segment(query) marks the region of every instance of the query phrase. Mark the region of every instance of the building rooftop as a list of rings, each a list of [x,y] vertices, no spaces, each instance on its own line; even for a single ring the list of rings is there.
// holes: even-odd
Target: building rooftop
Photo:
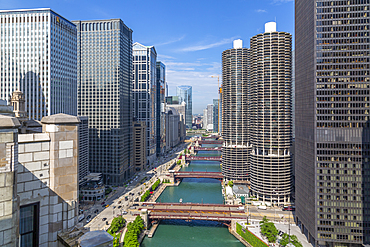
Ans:
[[[93,247],[105,244],[106,243],[112,243],[113,241],[113,236],[112,236],[108,233],[107,232],[102,230],[97,230],[99,231],[93,231],[85,233],[78,241],[79,242],[79,246],[84,247]]]
[[[79,117],[61,113],[53,115],[49,116],[47,116],[42,118],[41,123],[46,124],[69,124],[73,123],[76,124],[80,123]]]

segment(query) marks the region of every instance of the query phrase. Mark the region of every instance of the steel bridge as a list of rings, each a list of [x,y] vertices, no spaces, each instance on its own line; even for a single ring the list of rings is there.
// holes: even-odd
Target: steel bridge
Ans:
[[[174,172],[174,177],[177,178],[209,178],[222,179],[224,178],[221,172],[200,172],[194,171],[192,172]]]
[[[220,156],[209,156],[205,157],[197,156],[188,156],[187,158],[186,156],[186,161],[202,160],[215,161],[222,161],[222,157]]]

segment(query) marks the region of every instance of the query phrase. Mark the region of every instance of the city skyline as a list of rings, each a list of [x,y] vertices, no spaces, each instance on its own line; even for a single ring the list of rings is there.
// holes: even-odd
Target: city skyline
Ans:
[[[263,32],[263,26],[265,22],[277,20],[278,24],[278,31],[282,30],[294,34],[293,11],[293,0],[275,0],[253,1],[238,0],[229,5],[212,3],[208,1],[197,2],[191,1],[186,4],[164,1],[142,4],[135,2],[120,3],[112,2],[107,2],[103,5],[96,1],[83,1],[73,2],[74,8],[69,8],[72,1],[68,0],[53,2],[43,0],[33,1],[6,1],[0,0],[0,5],[2,10],[47,7],[52,9],[69,20],[93,20],[119,18],[133,30],[133,41],[148,45],[152,45],[156,48],[158,55],[158,60],[163,62],[166,66],[166,75],[169,91],[168,95],[176,95],[176,87],[180,85],[188,85],[193,86],[193,114],[200,114],[207,105],[213,102],[208,99],[218,98],[217,83],[217,78],[210,78],[221,74],[221,51],[232,48],[232,40],[239,38],[243,39],[245,44],[249,44],[249,39],[257,33]],[[147,23],[154,19],[162,24],[148,28]],[[132,9],[132,11],[120,12],[121,8]],[[137,18],[137,12],[141,12],[140,19]],[[197,6],[196,10],[191,6]]]

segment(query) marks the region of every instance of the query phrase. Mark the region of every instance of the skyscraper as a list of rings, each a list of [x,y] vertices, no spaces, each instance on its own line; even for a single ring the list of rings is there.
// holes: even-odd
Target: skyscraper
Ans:
[[[132,80],[132,31],[119,19],[110,19],[108,20],[86,21],[73,21],[77,26],[78,34],[78,114],[89,117],[89,143],[90,149],[89,156],[91,172],[103,174],[104,183],[109,184],[120,185],[133,174],[134,170],[132,163],[133,152],[132,147],[132,98],[131,94]]]
[[[156,74],[157,70],[156,65],[157,54],[154,46],[145,46],[137,42],[133,44],[133,70],[134,74],[132,84],[133,91],[134,117],[137,121],[141,121],[145,122],[147,129],[147,142],[146,146],[147,150],[147,158],[149,162],[153,161],[155,157],[157,145],[156,113],[157,105],[157,78]]]
[[[156,70],[157,82],[156,86],[157,90],[156,91],[157,97],[156,102],[157,100],[156,111],[156,129],[157,143],[156,145],[157,155],[163,154],[165,150],[165,132],[166,134],[165,127],[165,97],[166,85],[165,66],[162,62],[158,61],[157,60],[156,66]]]
[[[183,85],[177,87],[177,95],[179,98],[179,103],[185,102],[186,104],[186,124],[186,128],[192,128],[192,88],[191,86]]]
[[[369,152],[370,142],[369,119],[369,58],[370,35],[369,30],[370,15],[369,8],[370,0],[330,1],[318,0],[314,1],[295,0],[295,19],[295,70],[296,112],[295,153],[296,217],[308,239],[317,246],[364,246],[370,244],[370,175]]]
[[[24,92],[26,111],[29,119],[36,119],[41,120],[42,117],[58,113],[64,113],[73,115],[77,115],[77,53],[76,49],[77,35],[76,26],[68,20],[48,8],[41,9],[7,10],[0,10],[0,53],[1,57],[0,64],[0,99],[6,100],[10,103],[12,92],[18,90]]]
[[[292,189],[292,157],[291,153],[292,135],[292,129],[291,74],[291,62],[292,50],[291,46],[292,38],[290,34],[285,32],[276,32],[276,22],[270,22],[265,24],[265,32],[257,35],[251,38],[250,53],[251,74],[250,77],[250,110],[251,120],[250,128],[252,149],[250,159],[250,171],[251,191],[253,195],[260,199],[278,203],[289,202]]]
[[[213,99],[213,131],[215,132],[219,132],[219,126],[218,128],[219,124],[219,100],[217,99]]]
[[[248,103],[249,103],[248,85],[249,81],[249,67],[248,63],[249,55],[249,49],[243,47],[242,40],[235,40],[233,44],[233,48],[223,51],[222,56],[222,135],[224,139],[222,161],[222,172],[226,179],[231,180],[249,180],[249,159],[250,147]]]

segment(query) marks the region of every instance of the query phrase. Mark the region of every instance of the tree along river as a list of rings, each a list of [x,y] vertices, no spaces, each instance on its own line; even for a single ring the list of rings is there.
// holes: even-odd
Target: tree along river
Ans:
[[[188,222],[180,220],[163,220],[160,224],[155,233],[153,238],[145,238],[141,245],[142,247],[184,246],[191,247],[189,246],[236,247],[240,247],[245,246],[229,233],[227,228],[222,223],[207,221],[194,221]],[[215,179],[201,178],[184,178],[178,187],[167,187],[157,201],[160,202],[179,202],[180,197],[184,203],[188,202],[199,203],[215,203],[222,204],[224,203],[221,191],[221,182]],[[192,161],[188,167],[182,167],[182,171],[201,171],[220,172],[220,162],[214,161]],[[216,151],[199,151],[197,155],[202,156],[217,156],[221,154]],[[207,145],[208,148],[216,145]]]

